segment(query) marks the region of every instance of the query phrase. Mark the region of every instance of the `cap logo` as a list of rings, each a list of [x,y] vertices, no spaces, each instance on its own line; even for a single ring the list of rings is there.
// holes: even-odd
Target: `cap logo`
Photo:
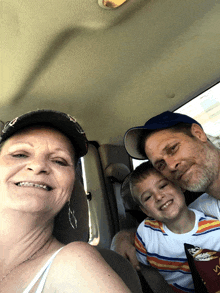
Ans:
[[[69,114],[66,115],[69,117],[70,121],[74,122],[75,123],[76,123],[76,119],[72,116]]]
[[[15,118],[11,121],[9,122],[8,126],[12,126],[17,122],[18,118],[17,116],[16,118]]]
[[[70,121],[74,123],[75,125],[75,127],[78,133],[83,134],[84,134],[84,132],[82,128],[78,123],[74,117],[68,114],[66,115],[69,117]]]
[[[17,121],[19,117],[14,118],[12,121],[9,122],[6,122],[3,129],[2,128],[2,133],[6,133],[8,130],[8,128],[13,126]]]

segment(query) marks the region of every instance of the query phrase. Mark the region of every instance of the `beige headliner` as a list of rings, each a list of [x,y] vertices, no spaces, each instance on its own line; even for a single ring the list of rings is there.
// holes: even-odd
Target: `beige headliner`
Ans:
[[[142,124],[153,115],[165,110],[174,108],[220,78],[220,1],[206,0],[156,0],[152,1],[140,0],[131,0],[115,10],[105,10],[98,6],[98,0],[36,0],[0,0],[1,21],[0,32],[1,44],[0,79],[0,119],[8,120],[27,111],[39,108],[49,108],[67,112],[76,117],[85,130],[89,139],[104,143],[121,143],[125,131],[132,126]]]

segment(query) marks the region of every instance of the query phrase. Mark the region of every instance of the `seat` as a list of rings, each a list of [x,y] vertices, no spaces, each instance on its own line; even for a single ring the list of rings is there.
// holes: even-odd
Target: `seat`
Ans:
[[[56,217],[54,226],[53,235],[61,242],[65,244],[75,241],[81,241],[88,242],[89,236],[89,224],[88,209],[87,198],[82,184],[78,178],[77,178],[75,182],[74,189],[72,194],[70,203],[71,205],[71,210],[74,210],[77,221],[78,227],[75,229],[72,228],[69,222],[68,215],[68,205],[65,205]],[[137,273],[128,260],[125,259],[120,255],[115,252],[108,249],[101,248],[97,248],[100,253],[105,260],[112,268],[121,278],[132,292],[137,293],[143,293],[141,285],[140,280]]]
[[[89,227],[88,223],[89,223],[88,209],[87,198],[85,193],[84,188],[78,177],[75,181],[74,188],[71,198],[70,203],[71,210],[73,210],[75,214],[77,221],[77,228],[73,230],[72,226],[70,224],[68,214],[68,204],[66,204],[56,217],[55,220],[54,229],[53,233],[57,240],[64,244],[67,244],[74,241],[79,241],[88,242],[89,238]]]
[[[133,227],[135,227],[136,228],[138,224],[140,224],[146,217],[146,216],[141,210],[139,206],[132,198],[130,191],[129,182],[130,174],[128,174],[125,178],[121,186],[121,190],[120,192],[121,196],[125,209],[127,216],[127,218],[130,217],[132,222],[133,222]]]

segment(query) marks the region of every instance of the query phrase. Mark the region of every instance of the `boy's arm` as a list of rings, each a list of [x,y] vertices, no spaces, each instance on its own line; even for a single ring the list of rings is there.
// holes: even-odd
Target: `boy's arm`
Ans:
[[[132,229],[128,230],[123,230],[117,233],[112,240],[111,249],[123,256],[124,258],[128,259],[136,270],[140,270],[139,262],[138,261],[136,255],[136,250],[134,245],[136,229]]]

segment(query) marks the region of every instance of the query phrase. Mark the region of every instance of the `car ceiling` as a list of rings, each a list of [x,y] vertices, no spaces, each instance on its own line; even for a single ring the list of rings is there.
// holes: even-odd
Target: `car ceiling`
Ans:
[[[130,0],[116,9],[104,9],[98,5],[98,0],[36,0],[0,0],[1,24],[0,28],[1,48],[0,59],[0,119],[4,121],[9,120],[25,112],[43,108],[63,111],[75,116],[86,132],[89,140],[96,141],[100,144],[121,144],[125,131],[132,126],[141,125],[149,118],[165,110],[174,109],[218,80],[220,76],[220,1],[206,0],[183,1],[175,0]]]

